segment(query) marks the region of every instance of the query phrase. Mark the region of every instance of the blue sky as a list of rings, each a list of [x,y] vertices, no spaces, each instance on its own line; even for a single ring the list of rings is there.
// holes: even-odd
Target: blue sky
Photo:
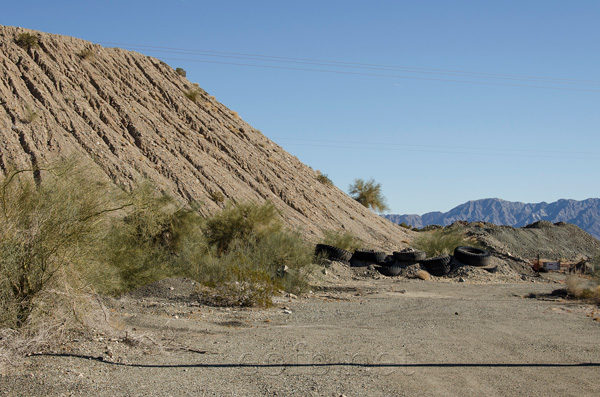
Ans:
[[[104,45],[133,49],[185,69],[189,80],[198,84],[256,128],[305,163],[325,173],[345,192],[354,178],[373,178],[380,183],[392,213],[421,213],[447,210],[468,200],[497,197],[512,201],[535,202],[598,197],[598,173],[600,166],[600,1],[507,0],[503,1],[293,1],[289,0],[249,1],[48,1],[28,0],[27,7],[17,2],[3,3],[0,23],[82,38]]]

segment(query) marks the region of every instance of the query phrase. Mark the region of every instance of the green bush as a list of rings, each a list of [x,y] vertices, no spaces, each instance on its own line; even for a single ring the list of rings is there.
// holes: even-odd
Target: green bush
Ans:
[[[93,49],[88,47],[89,48],[85,48],[79,52],[78,56],[81,58],[86,60],[90,60],[94,59],[96,54],[94,50]]]
[[[175,70],[177,74],[183,77],[186,77],[186,72],[183,68],[177,67],[179,68],[175,68],[177,69]]]
[[[478,245],[471,239],[467,238],[463,230],[450,228],[445,228],[426,232],[420,232],[419,236],[416,237],[412,244],[415,249],[425,251],[429,257],[432,257],[445,254],[452,254],[455,248],[459,246],[471,246]]]
[[[183,205],[148,183],[143,183],[127,194],[91,172],[93,168],[65,160],[51,168],[10,172],[0,183],[0,327],[23,327],[35,313],[59,312],[60,296],[51,294],[62,282],[64,288],[72,290],[78,279],[102,293],[120,294],[143,285],[169,277],[189,277],[217,290],[225,303],[246,306],[263,306],[269,304],[272,295],[281,289],[297,293],[308,289],[307,276],[312,268],[312,248],[297,234],[286,229],[274,205],[270,201],[260,205],[255,203],[229,204],[224,210],[208,218],[202,217],[195,205]]]
[[[35,34],[25,32],[18,35],[15,41],[16,44],[24,49],[39,48],[39,37]]]
[[[352,252],[362,246],[360,239],[348,232],[340,230],[336,231],[328,230],[323,232],[324,236],[320,243],[343,249]]]
[[[184,94],[187,98],[191,100],[195,103],[197,103],[198,99],[201,97],[202,93],[202,91],[198,88],[193,88],[184,92]]]
[[[257,205],[253,203],[241,203],[236,205],[230,204],[222,211],[207,220],[205,233],[208,243],[215,246],[220,253],[224,252],[236,240],[247,240],[251,238],[260,239],[269,234],[280,232],[283,227],[278,211],[272,203],[267,201],[262,205]]]
[[[225,197],[223,193],[219,191],[214,191],[210,193],[210,197],[214,202],[221,203],[225,201]]]
[[[108,214],[121,208],[122,204],[117,202],[118,193],[106,183],[100,182],[82,167],[72,162],[63,161],[49,168],[11,171],[0,183],[0,292],[2,305],[1,326],[21,327],[27,323],[33,311],[42,303],[39,298],[51,287],[55,286],[56,276],[62,273],[72,273],[75,278],[97,262],[98,247],[96,243],[107,228]]]
[[[333,183],[331,179],[325,174],[318,173],[317,178],[318,181],[328,186],[333,186]]]
[[[131,205],[127,214],[123,218],[115,219],[104,244],[110,248],[104,259],[118,275],[117,279],[98,287],[104,292],[119,293],[169,277],[187,274],[188,269],[181,269],[186,266],[178,258],[183,244],[193,244],[198,240],[203,240],[201,227],[202,219],[196,212],[189,208],[182,208],[172,197],[160,192],[150,183],[144,182],[128,195]]]

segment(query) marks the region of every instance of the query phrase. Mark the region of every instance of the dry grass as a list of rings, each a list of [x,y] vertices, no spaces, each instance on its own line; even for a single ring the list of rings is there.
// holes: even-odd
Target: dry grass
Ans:
[[[436,230],[424,232],[420,232],[413,242],[413,247],[418,250],[425,251],[429,257],[435,257],[440,255],[453,254],[454,249],[459,246],[476,246],[476,244],[473,240],[466,237],[464,231],[459,229],[445,228]]]
[[[334,230],[327,230],[323,232],[324,236],[320,243],[343,249],[352,252],[359,248],[363,245],[362,241],[353,235],[349,232],[342,230],[332,231]]]
[[[428,272],[424,270],[421,270],[416,273],[416,277],[422,280],[429,280],[431,276]]]
[[[600,304],[600,285],[592,285],[593,281],[588,279],[576,276],[569,276],[565,282],[566,288],[570,296],[576,299],[589,300],[594,302]]]
[[[30,33],[24,32],[26,33],[22,33],[15,39],[15,43],[19,46],[25,49],[38,48],[39,48],[39,39],[38,35]]]
[[[20,170],[8,173],[0,182],[0,360],[10,360],[11,355],[34,349],[49,338],[56,341],[67,330],[93,323],[86,320],[86,315],[99,310],[90,308],[90,300],[96,292],[118,294],[169,277],[189,277],[218,291],[224,303],[242,306],[266,306],[270,304],[272,295],[281,290],[297,293],[308,290],[308,276],[312,270],[313,249],[297,234],[285,228],[276,207],[269,202],[262,204],[251,203],[231,204],[215,216],[203,218],[194,205],[182,206],[146,182],[127,194],[93,172],[93,166],[65,161],[44,169]]]
[[[90,60],[94,59],[96,54],[94,50],[91,48],[88,47],[81,50],[81,52],[77,55],[81,58],[89,61]]]
[[[184,92],[184,94],[187,98],[191,100],[195,103],[197,103],[198,99],[201,97],[202,93],[202,91],[198,88],[193,88]]]
[[[24,117],[23,121],[28,124],[32,123],[37,120],[40,116],[30,105],[26,104],[24,108]]]

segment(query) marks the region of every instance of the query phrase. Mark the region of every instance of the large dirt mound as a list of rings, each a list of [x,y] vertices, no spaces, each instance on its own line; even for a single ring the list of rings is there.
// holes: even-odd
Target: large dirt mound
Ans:
[[[576,261],[593,258],[600,253],[600,240],[593,237],[575,225],[562,222],[554,223],[546,221],[539,221],[520,228],[515,228],[508,226],[500,226],[489,223],[481,222],[468,223],[464,222],[457,222],[449,227],[466,229],[468,235],[473,237],[488,249],[493,255],[510,263],[517,269],[521,266],[525,266],[538,257],[545,259],[557,260]]]
[[[83,40],[0,25],[0,172],[5,174],[8,166],[27,167],[48,162],[59,155],[85,154],[109,177],[121,185],[130,186],[136,180],[147,177],[161,188],[187,201],[195,200],[203,204],[201,211],[210,214],[223,207],[226,201],[273,201],[289,225],[316,239],[324,229],[345,229],[372,245],[391,249],[403,246],[409,233],[363,207],[337,188],[320,182],[317,173],[243,121],[232,111],[158,59],[116,48],[105,48]],[[23,48],[16,44],[16,38],[23,33],[35,34],[39,39],[39,47]]]

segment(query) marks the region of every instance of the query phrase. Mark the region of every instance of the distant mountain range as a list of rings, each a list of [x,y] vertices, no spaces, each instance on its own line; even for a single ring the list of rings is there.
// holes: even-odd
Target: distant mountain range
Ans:
[[[419,228],[434,224],[438,225],[447,226],[458,220],[473,222],[478,221],[490,222],[499,225],[507,225],[515,227],[521,227],[540,220],[546,220],[554,223],[559,222],[565,222],[574,224],[596,238],[600,240],[600,199],[592,198],[581,201],[565,199],[550,203],[543,202],[539,203],[533,203],[512,202],[495,198],[470,201],[454,208],[447,212],[432,212],[421,215],[410,214],[406,215],[399,215],[389,214],[383,216],[397,224],[403,223]]]

